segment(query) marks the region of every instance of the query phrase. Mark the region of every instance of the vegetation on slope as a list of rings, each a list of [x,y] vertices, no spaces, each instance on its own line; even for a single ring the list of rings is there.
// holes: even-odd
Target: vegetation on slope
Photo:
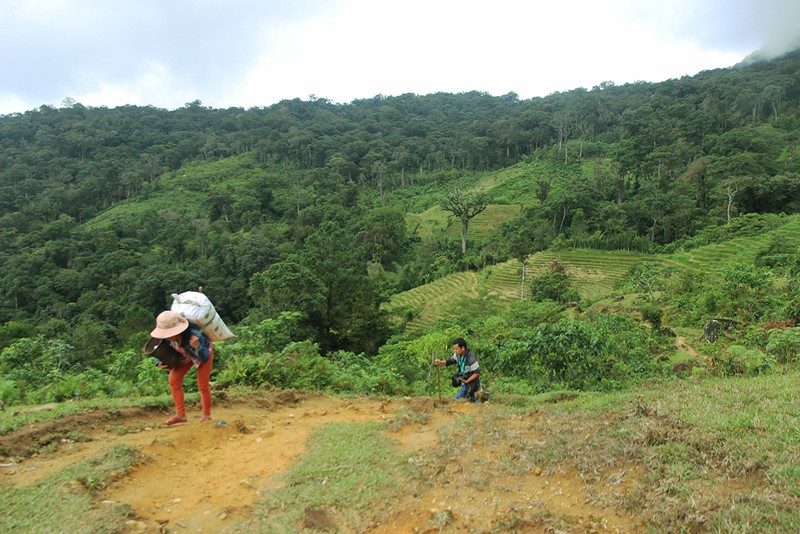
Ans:
[[[742,328],[735,349],[723,343],[704,349],[708,358],[733,361],[726,373],[770,368],[771,325],[791,326],[797,319],[795,217],[800,198],[798,53],[783,58],[656,84],[605,85],[521,101],[513,94],[495,98],[481,93],[386,96],[337,106],[325,100],[285,101],[268,108],[213,110],[196,101],[174,111],[128,106],[111,110],[75,104],[0,117],[0,391],[5,402],[163,393],[163,377],[140,354],[155,315],[169,304],[169,294],[202,286],[240,338],[220,345],[215,379],[230,384],[270,382],[281,386],[384,393],[425,392],[430,349],[417,354],[408,351],[458,333],[480,344],[483,362],[497,374],[497,386],[538,392],[565,386],[602,390],[623,387],[628,379],[661,375],[674,350],[661,326],[700,330],[707,320],[722,314]],[[470,225],[466,254],[461,250],[458,227],[440,205],[457,188],[492,199]],[[623,355],[603,341],[620,335],[631,350]],[[276,373],[273,361],[294,371]]]

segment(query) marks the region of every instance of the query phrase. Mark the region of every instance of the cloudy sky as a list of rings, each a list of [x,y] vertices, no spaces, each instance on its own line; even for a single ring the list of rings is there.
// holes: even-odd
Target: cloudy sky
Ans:
[[[382,94],[482,91],[496,96],[514,92],[524,99],[582,87],[589,89],[601,82],[661,81],[715,68],[732,66],[756,50],[777,54],[800,46],[800,0],[193,0],[0,0],[0,114],[26,111],[44,104],[58,106],[68,97],[87,106],[152,105],[172,110],[196,99],[213,108],[267,106],[286,98],[308,99],[312,95],[341,103]]]

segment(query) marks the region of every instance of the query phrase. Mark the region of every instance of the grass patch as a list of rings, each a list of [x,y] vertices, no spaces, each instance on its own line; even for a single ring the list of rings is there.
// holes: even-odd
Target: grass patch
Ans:
[[[490,488],[494,477],[505,477],[506,484],[526,486],[513,481],[538,472],[547,477],[577,471],[589,501],[631,516],[645,529],[654,532],[776,532],[797,531],[800,521],[800,398],[796,388],[800,373],[793,372],[746,378],[653,381],[635,389],[611,393],[561,392],[531,397],[524,403],[517,394],[511,403],[484,405],[478,415],[461,418],[440,431],[440,442],[449,446],[427,450],[420,462],[431,486],[458,481],[459,488]],[[563,527],[569,516],[536,517],[525,512],[518,516],[506,515],[501,520]],[[480,446],[491,443],[491,455]]]
[[[335,423],[320,428],[310,439],[307,450],[286,474],[284,486],[267,492],[257,506],[255,514],[261,517],[242,529],[273,532],[296,532],[306,528],[317,528],[308,524],[309,511],[313,511],[325,515],[338,532],[362,532],[385,511],[385,506],[408,489],[408,468],[405,456],[399,452],[394,441],[381,432],[385,425],[378,423],[356,424]]]
[[[94,497],[94,493],[130,471],[132,466],[143,461],[143,457],[135,448],[125,445],[118,445],[99,456],[68,468],[36,484],[20,488],[13,487],[0,489],[0,502],[4,503],[0,517],[0,532],[65,532],[78,533],[123,531],[125,527],[125,520],[133,513],[129,506],[120,504],[98,505]]]
[[[588,484],[607,485],[606,473],[637,466],[644,468],[644,474],[616,504],[649,519],[648,527],[656,531],[692,531],[696,530],[769,532],[795,530],[800,520],[800,449],[800,411],[796,385],[799,373],[794,372],[783,375],[697,381],[668,381],[659,386],[608,394],[586,394],[567,402],[542,405],[541,409],[548,423],[539,428],[544,446],[528,451],[527,457],[535,462],[577,468]]]

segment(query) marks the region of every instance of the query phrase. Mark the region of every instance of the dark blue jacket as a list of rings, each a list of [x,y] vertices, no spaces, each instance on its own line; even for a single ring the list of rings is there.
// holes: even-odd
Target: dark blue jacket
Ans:
[[[181,333],[181,347],[188,355],[202,364],[207,362],[211,354],[212,344],[211,340],[197,327],[193,324],[189,322],[189,327]],[[197,336],[200,341],[200,343],[197,349],[193,348],[189,343],[192,336]]]

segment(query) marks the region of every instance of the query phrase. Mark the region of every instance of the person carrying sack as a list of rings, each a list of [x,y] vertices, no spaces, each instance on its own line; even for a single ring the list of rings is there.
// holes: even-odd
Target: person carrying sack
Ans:
[[[168,310],[159,314],[156,320],[156,327],[150,334],[152,338],[168,340],[171,347],[183,356],[182,360],[176,367],[169,369],[166,365],[159,363],[159,367],[169,371],[169,384],[175,407],[176,414],[164,422],[165,427],[187,422],[182,382],[187,372],[193,367],[197,368],[197,377],[198,389],[201,397],[202,415],[201,421],[211,421],[211,401],[210,378],[214,354],[213,344],[209,338],[201,332],[199,328],[191,323],[180,314],[172,311]]]
[[[457,365],[460,372],[453,376],[454,388],[460,382],[461,387],[455,397],[455,399],[467,398],[470,402],[477,402],[475,395],[480,388],[480,367],[476,357],[472,351],[468,350],[466,341],[462,338],[457,338],[452,343],[454,353],[453,356],[445,360],[437,359],[435,361],[436,365],[443,366]]]

